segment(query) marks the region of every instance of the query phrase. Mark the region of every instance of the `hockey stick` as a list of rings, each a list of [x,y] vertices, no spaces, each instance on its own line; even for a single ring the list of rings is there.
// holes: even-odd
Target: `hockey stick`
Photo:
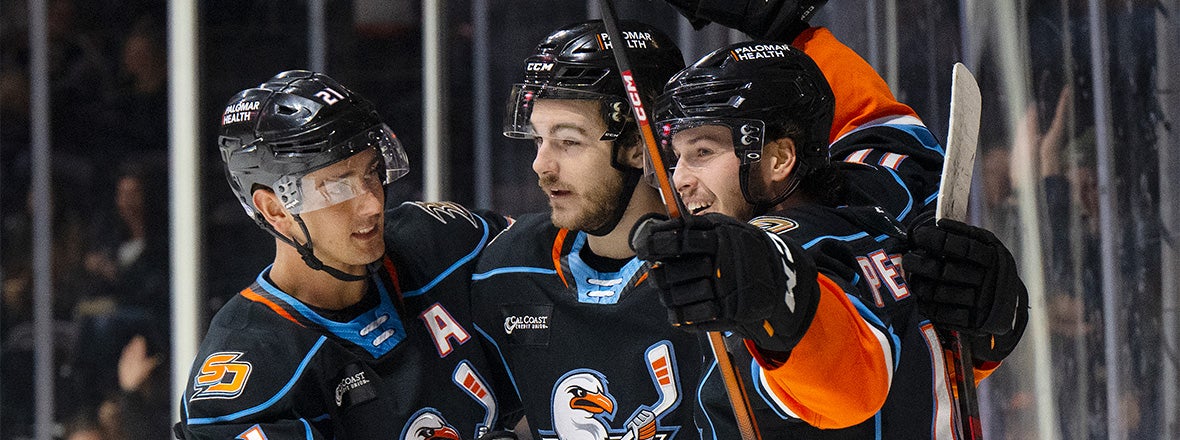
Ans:
[[[619,28],[617,15],[613,0],[600,0],[604,24],[613,46],[612,52],[618,66],[638,127],[647,149],[647,155],[658,181],[661,196],[669,217],[674,219],[682,216],[683,204],[671,184],[652,130],[636,83],[633,77],[626,51],[627,42]],[[740,373],[733,364],[725,345],[723,336],[718,332],[708,332],[709,341],[726,386],[728,396],[733,409],[739,431],[743,440],[757,440],[761,438],[757,428],[746,391]]]
[[[980,120],[981,98],[976,79],[962,63],[955,63],[953,70],[950,118],[947,143],[935,214],[936,221],[945,218],[963,222],[967,221],[966,213],[977,146]],[[940,329],[939,334],[945,350],[949,351],[948,373],[955,377],[955,393],[958,403],[958,424],[963,439],[982,440],[982,431],[973,372],[971,348],[968,340],[957,331]]]
[[[653,417],[657,418],[672,406],[679,399],[679,392],[674,373],[673,362],[668,342],[664,341],[656,345],[646,353],[646,363],[651,374],[657,385],[659,399],[651,410]],[[619,440],[633,440],[634,436],[633,431],[629,431]]]
[[[452,380],[485,408],[485,414],[483,426],[477,428],[477,433],[476,438],[481,437],[492,429],[497,406],[494,398],[487,383],[475,373],[469,362],[463,360],[454,370]]]

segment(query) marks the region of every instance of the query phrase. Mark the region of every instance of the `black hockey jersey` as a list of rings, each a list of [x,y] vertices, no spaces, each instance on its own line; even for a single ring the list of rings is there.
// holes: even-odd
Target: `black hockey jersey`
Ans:
[[[529,424],[539,438],[615,439],[632,438],[627,427],[648,412],[657,420],[655,439],[731,439],[740,438],[716,361],[703,334],[685,332],[668,324],[667,311],[661,304],[653,283],[646,282],[648,265],[633,258],[617,271],[604,273],[590,267],[582,258],[587,234],[555,228],[546,215],[524,216],[496,239],[483,255],[473,282],[473,302],[478,332],[494,344],[524,405]],[[751,401],[765,438],[804,438],[819,431],[782,410],[780,399],[765,386],[752,386]],[[746,384],[756,384],[763,380],[760,367],[738,338],[727,338]],[[860,312],[848,307],[839,319],[862,321]],[[882,371],[890,370],[884,362],[874,367]]]
[[[332,321],[269,283],[266,268],[252,285],[230,300],[215,316],[194,363],[181,407],[185,438],[248,439],[323,438],[471,439],[499,426],[502,416],[516,411],[515,395],[495,395],[491,385],[498,363],[489,364],[471,325],[468,290],[476,256],[507,223],[502,217],[482,217],[452,203],[406,203],[386,213],[386,258],[370,268],[370,289],[376,289],[377,304],[347,322]]]
[[[853,301],[859,309],[871,311],[876,329],[886,331],[892,352],[887,355],[895,365],[884,406],[873,418],[850,430],[858,433],[854,438],[883,439],[951,439],[954,431],[954,404],[950,393],[952,381],[948,378],[943,361],[941,345],[932,325],[917,312],[915,300],[908,291],[901,262],[905,239],[899,225],[880,208],[804,206],[753,219],[752,223],[801,245],[815,260],[821,271],[840,284],[850,283],[856,286]],[[778,373],[764,371],[759,373],[773,376]],[[784,405],[784,412],[791,411],[790,405]]]

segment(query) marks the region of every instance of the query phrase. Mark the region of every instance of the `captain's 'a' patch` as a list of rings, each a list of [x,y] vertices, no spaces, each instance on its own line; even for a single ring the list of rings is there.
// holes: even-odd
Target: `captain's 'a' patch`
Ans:
[[[788,218],[772,216],[762,216],[750,220],[749,223],[767,232],[774,234],[778,234],[795,229],[799,226],[798,223]]]

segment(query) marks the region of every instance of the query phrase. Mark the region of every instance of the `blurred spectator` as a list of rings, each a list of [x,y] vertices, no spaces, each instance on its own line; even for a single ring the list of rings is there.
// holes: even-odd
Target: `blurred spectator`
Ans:
[[[169,316],[169,258],[167,228],[167,185],[163,160],[144,159],[122,165],[117,175],[112,219],[98,224],[95,231],[94,248],[86,256],[85,267],[96,282],[91,294],[79,302],[75,310],[75,319],[83,333],[87,335],[89,342],[79,347],[74,363],[75,383],[79,404],[86,408],[95,406],[118,387],[117,365],[119,350],[135,335],[143,335],[154,351],[166,351],[168,346]]]
[[[134,335],[122,350],[117,364],[119,389],[108,397],[99,408],[99,420],[109,433],[111,440],[132,440],[171,437],[170,423],[171,414],[166,353],[150,346],[147,339],[141,335]]]

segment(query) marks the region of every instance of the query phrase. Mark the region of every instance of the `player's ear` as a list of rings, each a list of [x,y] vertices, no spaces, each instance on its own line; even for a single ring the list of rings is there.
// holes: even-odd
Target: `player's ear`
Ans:
[[[796,160],[795,141],[787,136],[769,143],[764,147],[763,162],[767,162],[766,167],[769,171],[771,181],[776,182],[783,182],[787,180],[793,170]]]
[[[290,225],[294,223],[292,215],[287,211],[272,190],[260,188],[252,192],[252,200],[256,209],[274,229],[284,235],[291,236]]]
[[[644,168],[644,157],[646,148],[641,138],[636,142],[632,142],[627,146],[620,148],[619,147],[618,158],[619,163],[640,169]]]

